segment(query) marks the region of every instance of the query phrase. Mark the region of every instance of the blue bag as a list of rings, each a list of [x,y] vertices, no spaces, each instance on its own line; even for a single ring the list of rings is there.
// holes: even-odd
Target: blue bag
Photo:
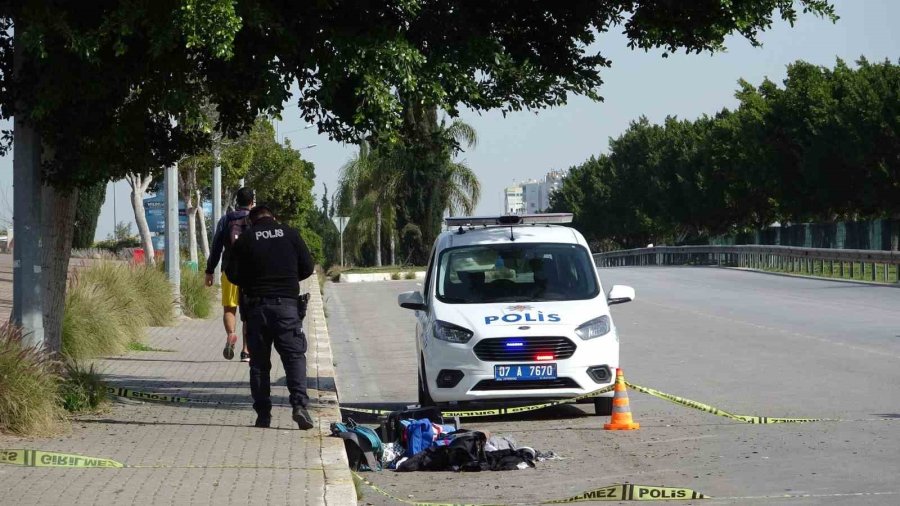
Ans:
[[[406,428],[406,456],[411,457],[424,450],[432,446],[434,441],[434,430],[430,419],[421,419],[410,421]]]

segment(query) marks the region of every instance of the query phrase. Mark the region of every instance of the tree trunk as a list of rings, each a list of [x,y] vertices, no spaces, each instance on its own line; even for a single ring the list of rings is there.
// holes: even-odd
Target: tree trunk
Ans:
[[[392,266],[396,264],[396,257],[395,255],[396,251],[395,242],[396,244],[395,237],[395,232],[392,226],[390,233],[390,241],[389,245],[390,251],[390,262]]]
[[[199,224],[199,230],[201,251],[204,259],[208,259],[210,255],[210,249],[209,238],[206,225],[205,217],[202,205],[199,189],[196,193],[197,195],[197,216]]]
[[[189,260],[199,266],[198,261],[197,242],[196,219],[196,207],[194,206],[193,197],[197,187],[196,178],[196,169],[192,167],[187,167],[179,170],[178,174],[179,184],[179,189],[185,207],[188,229],[188,238]]]
[[[143,207],[143,196],[152,181],[152,176],[148,175],[144,176],[132,173],[125,177],[131,188],[131,203],[144,255],[146,265],[155,266],[155,252],[151,236]]]
[[[187,229],[188,240],[189,258],[190,262],[197,264],[198,260],[198,250],[196,223],[196,208],[193,204],[193,199],[192,192],[183,192],[182,197],[184,201],[188,230]]]
[[[900,247],[900,213],[896,213],[891,216],[890,225],[890,243],[891,251],[897,252]]]
[[[74,222],[78,193],[78,189],[57,189],[50,186],[42,186],[42,215],[52,219],[42,220],[41,232],[42,250],[41,267],[42,271],[43,317],[45,348],[53,353],[61,350],[62,325],[65,308],[65,298],[68,268],[74,229]]]
[[[375,225],[376,259],[376,267],[381,267],[382,265],[381,236],[382,220],[382,212],[380,204],[376,204],[375,209]]]

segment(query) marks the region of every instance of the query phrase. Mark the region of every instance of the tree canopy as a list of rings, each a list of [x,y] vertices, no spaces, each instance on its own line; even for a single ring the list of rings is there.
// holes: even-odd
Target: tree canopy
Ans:
[[[159,0],[72,2],[8,0],[0,3],[0,64],[0,110],[7,119],[15,113],[16,101],[52,149],[44,155],[47,180],[64,185],[82,185],[122,176],[138,167],[159,168],[209,145],[210,128],[203,128],[203,104],[217,103],[219,128],[231,136],[247,130],[261,113],[277,114],[288,99],[291,83],[298,82],[302,115],[337,140],[353,140],[376,133],[390,140],[403,124],[410,100],[456,114],[458,107],[513,110],[561,105],[571,92],[599,98],[601,72],[610,62],[600,54],[586,51],[600,33],[621,27],[634,47],[701,52],[721,49],[726,35],[737,32],[755,43],[758,32],[767,29],[776,15],[793,22],[800,10],[834,18],[833,8],[827,0],[784,0],[664,2],[657,0],[547,2],[432,0],[398,0],[364,3],[350,1],[277,3],[254,0]],[[17,82],[13,83],[13,21],[20,32],[22,64]]]
[[[642,118],[632,123],[625,133],[610,141],[608,154],[593,158],[570,170],[569,176],[551,201],[554,211],[574,211],[576,224],[597,246],[641,246],[651,243],[688,242],[767,226],[775,221],[798,222],[888,218],[900,220],[900,114],[900,65],[888,61],[873,63],[861,58],[854,68],[839,60],[832,69],[799,61],[789,66],[782,87],[768,80],[756,86],[741,80],[737,108],[691,121],[669,117],[659,126]]]

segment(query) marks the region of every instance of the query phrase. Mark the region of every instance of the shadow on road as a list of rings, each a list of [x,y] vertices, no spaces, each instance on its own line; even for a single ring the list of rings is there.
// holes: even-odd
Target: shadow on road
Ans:
[[[162,422],[158,421],[136,421],[105,419],[78,419],[79,423],[99,424],[120,425],[151,426],[190,426],[205,427],[209,426],[220,427],[229,427],[240,428],[253,427],[252,418],[247,418],[251,420],[251,423],[241,425],[235,424],[207,423]]]

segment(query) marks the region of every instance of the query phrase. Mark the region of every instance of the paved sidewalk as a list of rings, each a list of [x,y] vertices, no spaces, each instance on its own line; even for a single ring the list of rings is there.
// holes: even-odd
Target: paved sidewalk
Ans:
[[[108,413],[76,419],[73,433],[54,439],[28,440],[0,437],[0,446],[62,452],[112,459],[129,466],[122,469],[83,469],[0,467],[0,496],[4,504],[185,504],[246,505],[251,504],[342,505],[357,503],[341,440],[327,437],[329,423],[339,419],[331,353],[321,296],[314,277],[303,283],[312,296],[307,319],[309,392],[312,404],[310,411],[319,424],[318,430],[299,431],[291,419],[281,361],[273,351],[273,428],[253,429],[255,414],[249,404],[248,367],[237,360],[225,361],[220,354],[224,339],[220,317],[207,320],[180,320],[175,327],[149,329],[147,345],[172,352],[137,352],[96,362],[112,386],[213,401],[246,403],[241,405],[162,404],[117,399]]]

